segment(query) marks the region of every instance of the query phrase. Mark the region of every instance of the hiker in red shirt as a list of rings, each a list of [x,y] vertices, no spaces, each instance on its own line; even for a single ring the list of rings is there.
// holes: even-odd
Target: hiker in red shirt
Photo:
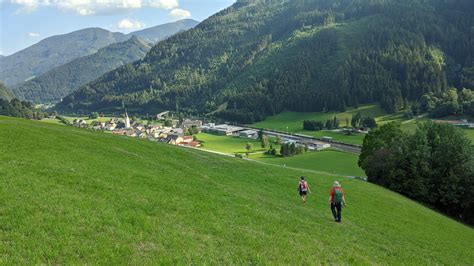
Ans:
[[[333,216],[336,222],[340,223],[341,221],[341,217],[342,205],[346,206],[345,198],[344,196],[344,192],[341,187],[340,183],[336,180],[333,185],[333,187],[330,192],[329,202]]]
[[[303,203],[306,203],[306,196],[309,191],[310,191],[308,183],[305,181],[305,177],[303,176],[301,176],[301,179],[298,185],[298,191],[302,200]]]

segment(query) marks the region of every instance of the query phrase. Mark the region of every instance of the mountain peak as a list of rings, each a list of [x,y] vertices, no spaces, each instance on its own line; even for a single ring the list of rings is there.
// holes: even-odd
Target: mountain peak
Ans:
[[[188,30],[194,27],[200,23],[196,20],[190,19],[184,19],[174,22],[167,23],[159,25],[130,33],[126,36],[135,36],[139,37],[148,42],[152,43],[156,43],[165,39],[179,32]]]

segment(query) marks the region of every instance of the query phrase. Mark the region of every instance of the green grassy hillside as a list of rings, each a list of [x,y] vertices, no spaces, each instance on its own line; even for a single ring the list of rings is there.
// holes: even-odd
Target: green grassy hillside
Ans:
[[[363,170],[358,165],[358,155],[349,153],[332,150],[324,150],[326,151],[312,152],[292,157],[284,157],[286,158],[272,156],[260,153],[260,154],[251,155],[250,158],[267,163],[287,167],[301,169],[307,169],[323,173],[324,174],[328,173],[349,176],[366,176]]]
[[[445,217],[399,195],[359,180],[341,180],[346,191],[348,206],[344,211],[343,224],[333,223],[326,201],[329,188],[334,178],[269,166],[214,154],[58,125],[0,117],[0,264],[130,264],[159,263],[174,264],[183,263],[246,264],[255,263],[278,264],[348,263],[369,264],[473,264],[474,230]],[[301,204],[296,194],[297,177],[302,174],[306,175],[313,191],[306,206]]]

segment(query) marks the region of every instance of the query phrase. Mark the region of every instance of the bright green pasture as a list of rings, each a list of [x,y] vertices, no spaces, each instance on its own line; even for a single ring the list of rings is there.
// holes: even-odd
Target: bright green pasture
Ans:
[[[466,136],[470,139],[473,144],[474,144],[474,129],[464,129],[463,131],[465,132]]]
[[[244,138],[229,136],[221,136],[210,134],[205,133],[201,133],[196,135],[197,139],[203,143],[203,149],[208,150],[229,154],[242,153],[246,153],[246,144],[250,142],[253,146],[253,150],[250,152],[262,151],[266,150],[261,148],[261,142],[257,140],[253,139]]]
[[[203,133],[197,135],[198,140],[203,141],[203,149],[213,151],[229,154],[242,153],[246,152],[245,146],[248,142],[252,143],[254,148],[251,154],[250,159],[256,160],[281,166],[285,165],[289,167],[307,169],[315,171],[352,176],[365,176],[364,172],[357,166],[358,155],[343,152],[333,151],[309,152],[305,154],[292,157],[284,158],[277,156],[273,156],[264,154],[265,149],[261,148],[260,141],[228,136],[220,136]],[[273,144],[275,148],[279,149],[278,145]]]
[[[293,133],[298,133],[316,137],[325,137],[323,136],[331,137],[335,140],[351,144],[362,144],[364,136],[366,135],[357,133],[352,135],[347,135],[341,132],[327,131],[326,130],[320,131],[307,131],[303,129],[303,124],[304,120],[311,120],[324,121],[331,119],[335,116],[340,120],[340,126],[343,127],[347,126],[347,120],[350,123],[352,116],[360,112],[363,117],[369,116],[372,117],[383,117],[386,121],[394,119],[396,117],[387,115],[379,105],[364,105],[356,109],[350,109],[345,112],[326,112],[328,113],[318,112],[303,113],[301,112],[283,112],[274,116],[268,117],[263,121],[251,125],[254,127]]]
[[[305,154],[292,157],[285,157],[287,158],[271,156],[263,154],[256,154],[251,156],[250,158],[267,163],[294,168],[306,169],[338,175],[353,176],[366,176],[362,169],[358,167],[357,163],[358,161],[358,155],[338,151],[326,150],[327,151],[309,152]]]
[[[387,114],[377,105],[364,105],[356,109],[350,109],[345,112],[329,112],[325,113],[321,112],[310,112],[306,113],[298,112],[283,112],[277,115],[268,117],[263,121],[251,125],[258,128],[272,129],[286,132],[287,128],[289,132],[297,133],[303,131],[303,120],[309,120],[325,121],[331,119],[335,116],[340,119],[340,126],[343,127],[347,125],[346,120],[347,118],[350,126],[351,117],[360,111],[363,117],[369,116],[374,117],[379,117]]]
[[[96,119],[90,119],[89,117],[85,116],[79,116],[75,117],[71,116],[65,116],[63,117],[71,122],[72,122],[76,119],[81,119],[85,121],[89,124],[94,121],[102,122],[106,122],[112,120],[110,119],[114,119],[114,117],[99,117]]]
[[[42,119],[41,122],[53,124],[60,124],[64,125],[61,121],[55,118],[44,118],[46,119]]]
[[[132,265],[169,264],[264,264],[271,265],[294,264],[356,264],[429,265],[448,264],[473,265],[474,230],[395,193],[366,182],[318,174],[309,171],[289,169],[195,150],[70,127],[26,120],[0,117],[0,265],[60,264],[127,264]],[[336,178],[342,182],[348,205],[343,211],[343,220],[340,225],[333,221],[327,203],[329,189]],[[301,174],[306,176],[312,190],[307,202],[304,206],[296,193],[298,178]]]

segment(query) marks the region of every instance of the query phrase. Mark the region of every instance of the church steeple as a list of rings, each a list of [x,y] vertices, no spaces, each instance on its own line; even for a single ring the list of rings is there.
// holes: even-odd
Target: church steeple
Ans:
[[[130,121],[127,111],[125,109],[125,128],[127,129],[131,128]]]

